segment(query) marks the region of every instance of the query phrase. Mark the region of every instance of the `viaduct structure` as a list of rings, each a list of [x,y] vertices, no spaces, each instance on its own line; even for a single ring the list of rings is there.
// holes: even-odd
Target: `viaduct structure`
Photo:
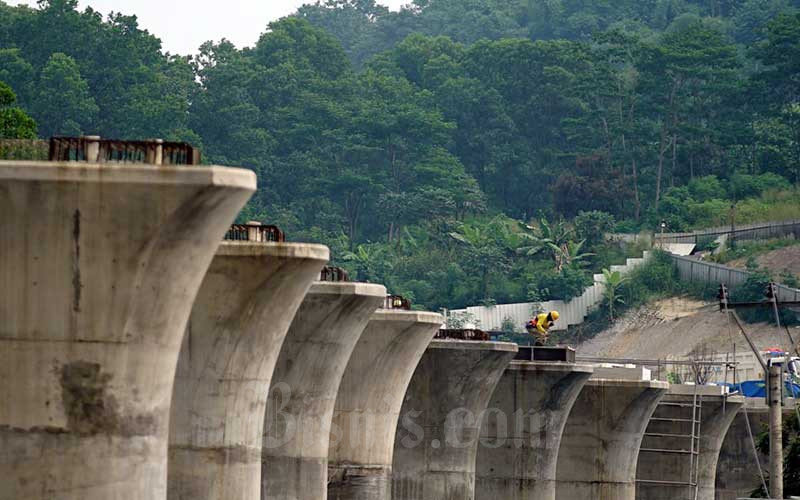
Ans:
[[[262,498],[309,500],[326,498],[328,473],[327,462],[333,412],[340,383],[349,359],[371,316],[386,297],[386,289],[380,285],[345,282],[318,282],[311,287],[293,321],[279,354],[272,380],[264,429],[262,481]]]
[[[525,361],[512,361],[505,370],[489,404],[489,411],[484,419],[477,459],[476,500],[555,500],[557,459],[563,430],[574,404],[593,371],[592,366],[567,362]]]
[[[734,418],[744,404],[744,398],[740,396],[727,396],[726,388],[715,386],[672,385],[656,409],[647,427],[639,453],[637,468],[637,500],[668,500],[676,498],[695,498],[699,500],[714,500],[717,465],[722,445]]]
[[[83,154],[60,151],[59,157],[91,161],[0,162],[0,500],[321,500],[520,500],[635,499],[638,477],[640,498],[662,498],[646,486],[681,468],[647,449],[661,449],[653,440],[683,431],[659,427],[660,418],[677,418],[669,404],[687,404],[688,389],[650,380],[642,370],[581,365],[562,348],[563,359],[539,358],[536,351],[509,343],[440,338],[441,315],[409,309],[409,304],[389,298],[383,285],[350,282],[322,269],[330,254],[324,246],[265,240],[238,225],[236,241],[221,241],[256,185],[250,170],[170,164],[162,159],[196,158],[195,153],[170,144],[145,158],[162,158],[161,165],[111,163],[101,152],[128,146],[116,143],[103,146],[92,140]],[[702,499],[712,499],[718,451],[742,401],[699,387],[703,395],[702,436],[697,438],[696,482]]]
[[[649,376],[641,376],[635,368],[626,373],[624,369],[596,369],[579,394],[565,425],[557,459],[556,488],[556,499],[635,500],[636,468],[640,444],[651,415],[669,387],[669,383],[649,380]]]
[[[169,451],[169,498],[175,500],[246,498],[260,498],[260,485],[262,437],[268,392],[276,361],[289,326],[308,289],[329,257],[327,246],[266,242],[232,241],[220,245],[202,284],[193,308],[180,352],[171,408]]]
[[[0,499],[104,500],[111,499],[148,500],[167,497],[167,446],[172,389],[180,347],[193,302],[223,234],[256,187],[255,175],[250,171],[218,167],[166,167],[63,162],[0,162],[0,402]]]
[[[333,427],[336,432],[329,451],[328,499],[387,500],[391,498],[391,480],[394,438],[401,408],[407,387],[416,368],[428,345],[443,323],[443,318],[440,314],[383,308],[373,314],[348,363],[339,389],[334,410]]]
[[[393,464],[392,498],[396,500],[458,500],[474,498],[476,456],[482,419],[494,390],[506,367],[517,352],[517,345],[508,343],[447,340],[435,340],[429,346],[414,373],[401,410],[401,420],[395,437]]]

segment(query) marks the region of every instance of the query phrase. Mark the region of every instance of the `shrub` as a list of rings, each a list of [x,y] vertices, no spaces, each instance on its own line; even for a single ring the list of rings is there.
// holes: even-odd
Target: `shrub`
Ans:
[[[613,230],[615,223],[613,215],[600,211],[595,210],[586,212],[584,211],[579,212],[574,221],[577,240],[585,240],[586,247],[592,251],[598,246],[603,244],[605,240],[605,234]]]
[[[724,190],[722,182],[715,175],[710,175],[711,176],[698,177],[691,180],[688,185],[691,196],[698,202],[705,202],[720,197]]]
[[[582,294],[584,289],[589,283],[589,279],[587,275],[581,271],[568,267],[564,267],[560,273],[553,271],[539,275],[536,284],[539,294],[539,301],[554,300],[559,300],[568,301]]]
[[[696,203],[691,201],[688,205],[688,216],[692,226],[699,227],[710,227],[723,225],[729,222],[731,203],[727,201],[719,199],[711,199]]]

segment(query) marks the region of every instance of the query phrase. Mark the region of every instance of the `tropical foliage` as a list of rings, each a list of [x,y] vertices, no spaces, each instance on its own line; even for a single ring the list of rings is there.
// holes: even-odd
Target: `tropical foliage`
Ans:
[[[573,298],[592,280],[590,276],[634,251],[606,246],[602,234],[615,228],[636,231],[654,227],[664,219],[671,230],[800,214],[800,47],[800,0],[623,0],[615,1],[539,0],[417,0],[395,13],[370,0],[327,0],[303,6],[294,15],[271,23],[253,47],[240,48],[224,40],[205,42],[192,57],[165,53],[157,36],[141,29],[135,16],[115,13],[105,18],[90,8],[79,10],[77,0],[40,0],[37,9],[0,3],[0,78],[17,94],[17,103],[0,103],[0,116],[15,115],[12,136],[31,137],[32,116],[42,137],[55,134],[98,134],[105,137],[185,139],[202,148],[207,162],[248,167],[258,174],[259,188],[240,218],[279,224],[291,239],[324,242],[331,247],[335,262],[349,268],[358,279],[377,281],[429,308],[499,302]]]

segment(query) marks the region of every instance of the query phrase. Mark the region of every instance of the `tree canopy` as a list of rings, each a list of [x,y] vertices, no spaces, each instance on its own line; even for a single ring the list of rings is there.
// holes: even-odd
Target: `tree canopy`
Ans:
[[[191,58],[165,53],[157,36],[141,29],[135,16],[115,13],[105,18],[90,8],[80,11],[75,0],[41,0],[37,9],[0,4],[0,77],[19,98],[0,104],[1,134],[30,138],[36,130],[25,112],[37,121],[40,136],[89,133],[116,138],[163,138],[189,141],[202,148],[208,162],[247,167],[258,173],[259,188],[240,218],[277,223],[294,239],[323,242],[331,246],[336,262],[350,268],[360,279],[379,281],[429,307],[574,297],[599,271],[625,255],[606,247],[598,233],[615,229],[637,230],[655,227],[664,219],[672,231],[763,215],[772,200],[790,200],[800,177],[800,0],[417,0],[395,13],[371,0],[328,0],[302,6],[294,15],[271,23],[254,46],[241,48],[225,40],[205,42]]]

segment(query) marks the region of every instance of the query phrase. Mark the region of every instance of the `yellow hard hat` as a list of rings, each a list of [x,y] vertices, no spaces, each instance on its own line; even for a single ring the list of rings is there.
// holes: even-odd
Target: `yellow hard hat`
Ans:
[[[558,312],[559,311],[551,311],[550,314],[551,319],[555,321],[556,320],[558,320],[560,316]]]

